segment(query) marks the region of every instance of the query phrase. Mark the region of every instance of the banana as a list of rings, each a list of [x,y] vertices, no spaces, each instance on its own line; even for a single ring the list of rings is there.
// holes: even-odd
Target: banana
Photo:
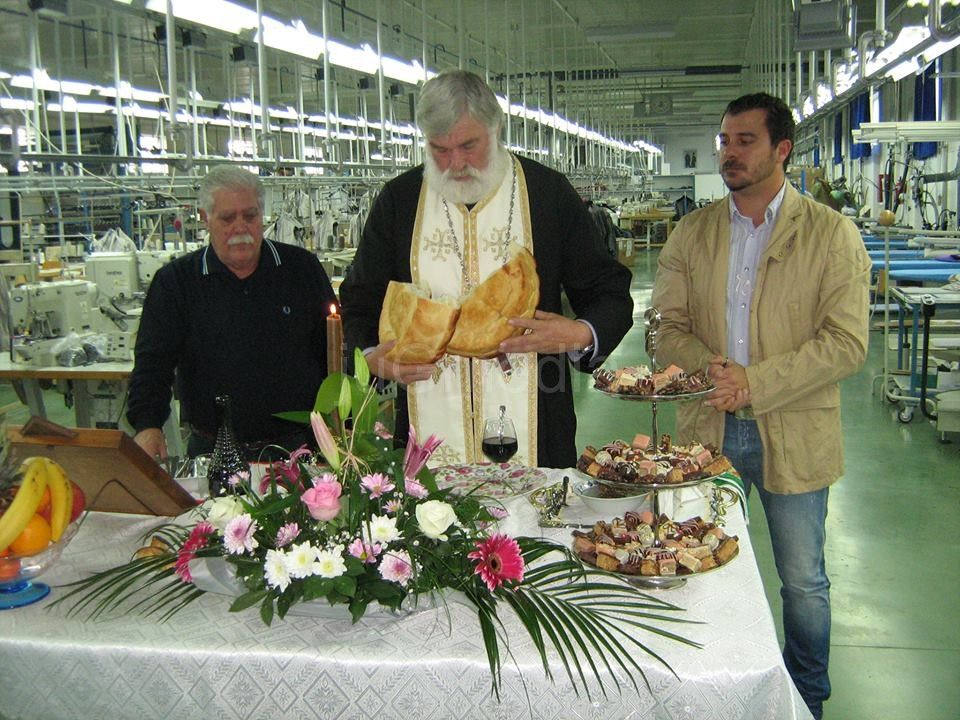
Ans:
[[[73,496],[73,488],[62,467],[54,461],[48,458],[42,458],[46,465],[47,478],[51,496],[51,512],[50,516],[51,538],[53,542],[59,541],[66,527],[69,523],[72,510]]]
[[[34,457],[24,460],[21,465],[22,481],[8,509],[0,517],[0,552],[4,551],[20,534],[36,511],[41,501],[44,491],[47,486],[47,469],[43,458]]]

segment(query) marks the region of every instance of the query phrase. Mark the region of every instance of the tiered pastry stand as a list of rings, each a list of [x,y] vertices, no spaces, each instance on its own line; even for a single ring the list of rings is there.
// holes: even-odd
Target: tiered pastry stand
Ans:
[[[652,492],[652,505],[654,541],[654,547],[661,547],[660,530],[660,492],[664,490],[675,490],[697,486],[712,481],[713,476],[677,483],[655,483],[639,485],[622,483],[596,478],[596,482],[618,490]],[[664,395],[633,395],[597,390],[608,397],[634,402],[645,402],[651,405],[651,447],[655,452],[659,446],[659,437],[657,417],[657,405],[661,402],[674,402],[691,400],[705,395],[713,391],[713,387],[691,393]],[[653,368],[656,368],[657,335],[660,326],[661,316],[657,308],[651,307],[646,310],[644,315],[645,335],[645,347]],[[663,588],[676,587],[684,584],[689,575],[676,577],[658,576],[629,576],[628,579],[632,582],[650,587]]]

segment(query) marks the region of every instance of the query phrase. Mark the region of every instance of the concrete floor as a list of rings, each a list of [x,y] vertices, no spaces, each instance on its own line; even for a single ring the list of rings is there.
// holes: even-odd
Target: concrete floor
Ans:
[[[826,720],[958,720],[960,716],[960,625],[957,621],[960,592],[960,521],[960,437],[954,435],[952,443],[941,443],[935,430],[917,414],[911,425],[897,422],[895,406],[885,403],[873,391],[873,377],[882,370],[882,336],[874,331],[867,366],[843,383],[843,412],[847,476],[831,490],[828,529],[827,563],[832,585],[833,626],[831,668],[833,695],[824,708]],[[579,373],[574,380],[579,423],[578,448],[650,431],[650,407],[646,404],[615,401],[590,390],[591,378]],[[657,250],[640,251],[634,257],[635,328],[608,361],[611,367],[648,361],[643,347],[642,314],[649,304]],[[762,508],[756,495],[751,499],[751,534],[769,600],[779,627],[780,594]],[[56,422],[73,425],[73,411],[64,406],[61,394],[46,392],[47,415]],[[669,433],[674,425],[674,407],[668,403],[658,406],[659,430]],[[18,425],[29,417],[24,406],[9,409],[7,421]],[[0,406],[17,401],[9,385],[0,385]]]
[[[832,644],[830,670],[834,695],[825,705],[825,720],[960,720],[960,625],[957,621],[960,592],[960,520],[960,436],[953,434],[951,443],[940,443],[937,431],[917,412],[911,424],[897,422],[897,409],[874,393],[873,377],[883,372],[882,334],[873,331],[869,356],[864,368],[842,385],[842,410],[846,455],[846,476],[831,489],[828,519],[827,568],[832,584]],[[575,380],[578,423],[578,447],[649,432],[651,418],[648,404],[621,402],[611,409],[611,400],[591,390],[588,378]],[[657,251],[639,251],[634,260],[635,327],[607,362],[611,368],[646,361],[641,318],[650,301]],[[781,635],[779,586],[761,503],[755,493],[750,502],[752,538],[768,598]],[[674,406],[659,404],[657,413],[660,432],[670,432],[674,425]]]

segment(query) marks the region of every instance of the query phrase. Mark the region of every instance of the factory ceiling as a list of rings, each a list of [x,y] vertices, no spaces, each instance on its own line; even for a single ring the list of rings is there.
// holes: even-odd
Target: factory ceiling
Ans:
[[[791,0],[539,0],[327,0],[326,8],[328,36],[353,45],[369,43],[386,55],[425,62],[430,70],[461,66],[487,74],[496,90],[531,107],[541,107],[617,138],[659,141],[670,128],[715,128],[725,103],[742,92],[758,89],[758,64],[765,63],[767,72],[783,72],[795,62],[792,34],[794,18]],[[0,70],[17,73],[39,63],[52,76],[103,83],[114,80],[113,32],[120,38],[117,56],[121,77],[136,87],[165,91],[167,76],[162,15],[147,10],[147,0],[131,0],[128,5],[111,0],[46,0],[47,7],[67,6],[67,14],[42,13],[38,19],[39,52],[32,51],[30,2],[43,5],[45,0],[0,0]],[[337,67],[324,88],[322,62],[267,49],[269,104],[295,106],[302,92],[306,112],[322,112],[325,94],[341,114],[381,113],[375,78]],[[182,93],[194,86],[210,106],[257,92],[257,65],[249,61],[253,46],[249,33],[229,33],[178,21],[178,32],[193,30],[191,66],[185,49],[177,72]],[[300,18],[310,32],[322,33],[324,6],[320,0],[262,0],[263,12],[285,22]],[[410,121],[416,87],[388,81],[384,89],[383,114],[398,121]],[[876,1],[856,0],[856,36],[875,27]],[[886,15],[892,19],[905,10],[905,2],[888,4]],[[255,10],[255,0],[235,0],[235,4]],[[823,73],[824,52],[814,57],[815,67]],[[237,46],[248,48],[243,60],[235,60]],[[805,51],[800,58],[806,74],[810,57]]]

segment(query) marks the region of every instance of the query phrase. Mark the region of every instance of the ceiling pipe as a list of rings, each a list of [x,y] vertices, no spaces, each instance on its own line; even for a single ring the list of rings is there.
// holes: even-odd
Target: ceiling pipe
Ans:
[[[960,34],[960,30],[953,32],[947,31],[946,27],[941,25],[942,10],[941,5],[941,0],[930,0],[930,4],[928,10],[928,27],[932,38],[939,42],[943,42],[953,40]]]
[[[876,0],[875,27],[874,31],[865,31],[859,38],[857,42],[859,65],[859,75],[861,79],[866,78],[867,54],[868,47],[872,45],[874,49],[879,50],[885,46],[889,37],[886,27],[885,17],[886,13],[885,6],[885,0]],[[938,4],[940,0],[931,0]]]

